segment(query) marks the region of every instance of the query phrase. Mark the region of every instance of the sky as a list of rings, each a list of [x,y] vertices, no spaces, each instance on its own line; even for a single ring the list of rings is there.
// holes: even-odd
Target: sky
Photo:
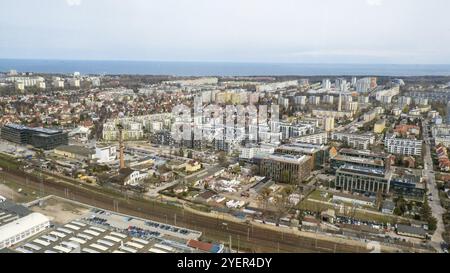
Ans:
[[[40,59],[193,61],[310,63],[450,64],[450,1],[446,0],[126,0],[0,0],[0,58]]]

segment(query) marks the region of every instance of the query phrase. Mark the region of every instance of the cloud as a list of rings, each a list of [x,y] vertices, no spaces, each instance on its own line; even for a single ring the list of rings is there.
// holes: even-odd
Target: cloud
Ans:
[[[74,6],[80,6],[82,2],[82,0],[66,0],[67,5],[71,7]]]
[[[381,6],[383,4],[383,0],[366,0],[366,3],[370,6]]]

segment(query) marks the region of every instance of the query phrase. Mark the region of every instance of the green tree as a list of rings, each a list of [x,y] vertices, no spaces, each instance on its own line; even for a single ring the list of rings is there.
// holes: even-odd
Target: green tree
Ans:
[[[228,167],[229,165],[228,159],[225,152],[221,151],[220,153],[219,151],[218,158],[219,164],[223,167]]]

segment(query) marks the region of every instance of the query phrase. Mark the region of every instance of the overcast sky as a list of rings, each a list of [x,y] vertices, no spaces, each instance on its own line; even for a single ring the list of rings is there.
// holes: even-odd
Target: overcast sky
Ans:
[[[25,58],[60,59],[196,61],[271,62],[316,63],[393,63],[450,64],[450,1],[446,0],[206,0],[18,0],[11,1],[0,0],[0,58]]]

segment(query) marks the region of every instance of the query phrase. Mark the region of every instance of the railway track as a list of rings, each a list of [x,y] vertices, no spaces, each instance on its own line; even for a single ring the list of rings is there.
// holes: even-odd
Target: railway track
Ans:
[[[18,184],[36,189],[36,191],[43,191],[47,194],[51,194],[101,208],[126,214],[193,229],[203,232],[203,239],[222,242],[228,244],[231,236],[232,246],[246,252],[318,252],[369,252],[357,246],[295,235],[244,223],[240,223],[224,220],[219,217],[211,217],[191,212],[182,208],[165,204],[155,201],[144,200],[133,197],[126,198],[120,194],[114,195],[109,193],[105,194],[99,188],[75,185],[65,182],[58,182],[54,179],[39,179],[20,171],[3,171],[5,178]]]

